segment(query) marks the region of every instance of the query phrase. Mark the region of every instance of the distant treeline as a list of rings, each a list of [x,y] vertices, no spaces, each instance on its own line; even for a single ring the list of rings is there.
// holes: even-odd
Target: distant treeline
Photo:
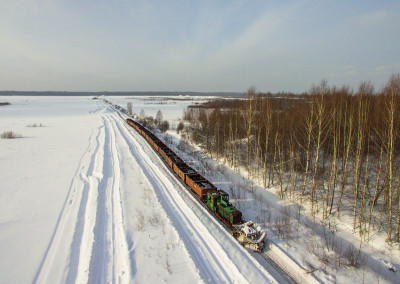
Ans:
[[[233,98],[228,100],[225,98],[217,99],[213,99],[206,102],[200,103],[196,103],[193,105],[188,106],[188,108],[196,108],[213,109],[234,108],[241,107],[246,99],[247,100],[247,96],[240,98]],[[270,99],[273,109],[278,110],[276,109],[283,110],[292,107],[300,101],[298,100],[304,99],[304,94],[298,95],[292,95],[292,93],[288,93],[276,95],[270,95],[269,93],[265,94],[263,92],[262,97]]]
[[[149,91],[150,92],[103,92],[78,92],[56,91],[0,91],[0,96],[209,96],[232,97],[242,97],[246,95],[246,93],[240,92],[161,92],[157,91],[153,92]]]

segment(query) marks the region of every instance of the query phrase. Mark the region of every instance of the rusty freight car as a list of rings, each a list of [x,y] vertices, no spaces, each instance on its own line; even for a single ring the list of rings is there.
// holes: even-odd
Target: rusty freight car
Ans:
[[[197,173],[193,173],[195,174],[190,174],[186,175],[185,182],[201,199],[205,200],[207,196],[207,191],[217,190],[217,188],[210,182],[204,178],[204,177]]]

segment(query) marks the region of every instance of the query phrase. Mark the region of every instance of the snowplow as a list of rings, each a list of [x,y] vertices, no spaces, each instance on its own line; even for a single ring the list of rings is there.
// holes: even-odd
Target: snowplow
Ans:
[[[233,230],[232,234],[243,246],[255,251],[261,252],[263,249],[265,245],[264,241],[266,237],[266,233],[265,232],[261,232],[261,227],[259,227],[255,228],[253,222],[249,221],[239,225],[233,225]]]

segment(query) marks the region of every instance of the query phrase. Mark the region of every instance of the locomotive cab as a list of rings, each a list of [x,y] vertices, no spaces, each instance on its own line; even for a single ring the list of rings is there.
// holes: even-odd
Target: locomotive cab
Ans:
[[[217,190],[213,190],[208,192],[207,193],[207,204],[211,211],[216,212],[217,208],[217,204],[219,197],[220,196],[218,191]]]
[[[225,207],[228,206],[232,206],[232,205],[229,201],[229,196],[225,191],[221,190],[219,190],[220,198],[220,204]]]

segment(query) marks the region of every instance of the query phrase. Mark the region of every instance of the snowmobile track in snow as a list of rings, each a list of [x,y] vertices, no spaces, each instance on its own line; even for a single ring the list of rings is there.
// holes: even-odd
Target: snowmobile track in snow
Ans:
[[[113,124],[113,119],[103,112],[95,112],[102,117],[103,125],[92,132],[87,151],[82,157],[77,171],[71,183],[68,195],[65,201],[56,226],[48,247],[33,282],[42,283],[72,283],[77,282],[90,283],[121,282],[128,283],[130,278],[130,264],[128,246],[124,232],[119,183],[120,171],[118,156],[115,143],[115,134]],[[66,251],[69,257],[62,259],[58,257]],[[64,272],[60,278],[59,274],[60,270]]]

